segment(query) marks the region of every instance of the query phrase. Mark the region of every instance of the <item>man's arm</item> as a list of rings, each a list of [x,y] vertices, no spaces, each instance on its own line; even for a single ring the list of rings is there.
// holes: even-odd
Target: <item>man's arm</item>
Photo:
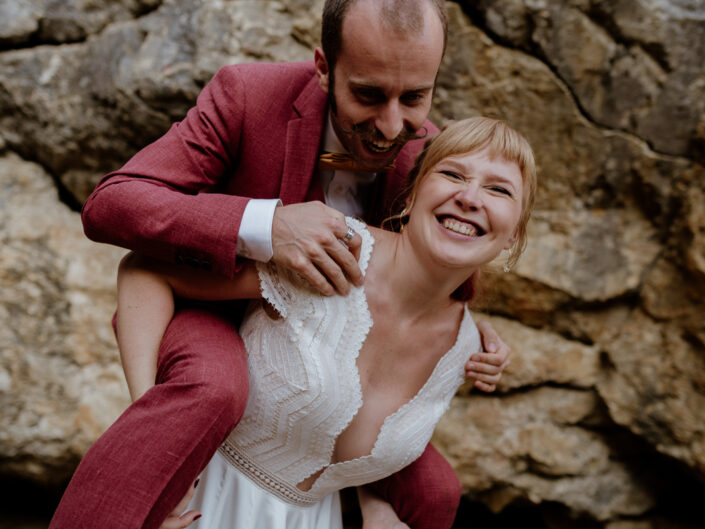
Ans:
[[[197,103],[182,122],[176,124],[160,139],[140,151],[121,169],[104,177],[84,206],[82,217],[87,236],[93,240],[121,246],[168,262],[179,263],[231,277],[238,268],[238,241],[241,223],[251,196],[276,197],[281,190],[283,162],[292,102],[312,77],[312,70],[303,65],[247,65],[244,69],[232,67],[220,70],[199,96]],[[271,232],[275,262],[300,273],[324,294],[348,292],[348,278],[358,285],[361,277],[356,260],[359,238],[349,241],[350,253],[336,240],[343,237],[347,229],[342,214],[320,204],[279,206],[272,221]],[[315,156],[318,140],[313,130],[313,135],[297,153]],[[318,121],[316,112],[324,113],[325,102],[312,104],[312,120]],[[289,90],[274,99],[265,90]],[[262,111],[263,99],[268,102],[267,112]],[[286,83],[273,83],[271,79],[285,79]],[[227,193],[214,193],[215,188]],[[272,108],[273,99],[278,107]]]
[[[235,96],[244,90],[240,78],[233,69],[222,69],[199,95],[197,105],[190,110],[182,122],[174,124],[165,135],[139,152],[119,171],[109,174],[101,181],[84,206],[82,216],[85,231],[89,238],[134,250],[170,262],[182,262],[194,268],[207,269],[230,277],[235,271],[237,235],[242,215],[249,198],[205,191],[216,189],[237,160],[245,98]]]

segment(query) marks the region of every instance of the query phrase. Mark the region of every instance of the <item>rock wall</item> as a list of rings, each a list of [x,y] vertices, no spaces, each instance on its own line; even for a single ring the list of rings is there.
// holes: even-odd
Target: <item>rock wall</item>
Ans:
[[[449,48],[440,73],[432,118],[437,123],[474,114],[500,116],[526,134],[538,155],[540,186],[527,252],[511,274],[490,269],[485,275],[485,292],[474,308],[487,314],[515,353],[497,394],[487,396],[462,390],[437,431],[435,443],[455,465],[468,497],[498,513],[517,505],[536,505],[547,527],[606,527],[613,529],[700,526],[701,519],[687,500],[705,494],[705,62],[705,4],[700,0],[480,0],[451,2]],[[101,175],[115,168],[186,112],[201,88],[220,66],[234,62],[309,59],[318,40],[321,1],[167,0],[22,0],[0,2],[0,263],[0,315],[0,474],[51,482],[64,480],[90,443],[128,403],[108,320],[114,307],[113,276],[121,251],[84,240],[76,211]]]

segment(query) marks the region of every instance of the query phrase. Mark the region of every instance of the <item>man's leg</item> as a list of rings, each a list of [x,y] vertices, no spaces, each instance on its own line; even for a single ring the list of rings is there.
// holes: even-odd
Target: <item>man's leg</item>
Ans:
[[[232,319],[206,308],[186,307],[177,312],[164,336],[159,354],[158,383],[128,408],[88,451],[76,471],[50,524],[50,529],[150,529],[158,527],[183,496],[222,442],[239,421],[244,411],[249,390],[245,349]]]
[[[392,505],[400,519],[412,529],[449,529],[454,522],[462,491],[460,483],[451,466],[439,452],[429,444],[420,458],[408,466],[389,477],[368,485],[369,488]]]

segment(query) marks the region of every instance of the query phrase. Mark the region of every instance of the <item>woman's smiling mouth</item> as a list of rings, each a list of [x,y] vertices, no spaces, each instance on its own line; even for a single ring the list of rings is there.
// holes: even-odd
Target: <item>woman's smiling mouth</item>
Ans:
[[[450,217],[445,217],[439,220],[439,221],[443,227],[453,232],[472,237],[484,235],[484,231],[480,228],[471,223],[462,221],[458,219]]]

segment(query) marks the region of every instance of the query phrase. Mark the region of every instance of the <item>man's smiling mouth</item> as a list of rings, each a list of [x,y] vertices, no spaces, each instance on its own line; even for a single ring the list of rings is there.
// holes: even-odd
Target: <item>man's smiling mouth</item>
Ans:
[[[391,141],[378,141],[363,141],[366,147],[373,152],[378,153],[385,153],[391,151],[395,146],[397,142]]]

